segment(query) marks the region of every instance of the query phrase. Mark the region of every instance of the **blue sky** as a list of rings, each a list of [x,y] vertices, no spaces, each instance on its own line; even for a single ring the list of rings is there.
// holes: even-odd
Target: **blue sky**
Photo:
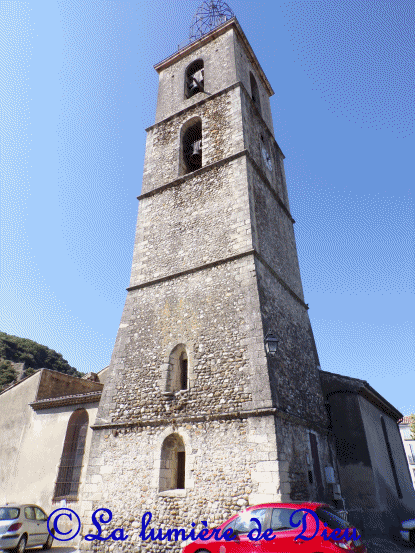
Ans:
[[[71,0],[0,1],[1,188],[1,250],[0,331],[33,339],[56,350],[81,371],[98,371],[109,363],[128,286],[145,146],[145,128],[154,122],[158,80],[153,65],[177,50],[177,45],[187,39],[191,20],[201,0],[140,2]],[[283,151],[305,295],[323,369],[362,378],[405,414],[415,411],[414,388],[414,186],[414,40],[415,6],[412,0],[343,2],[338,0],[279,2],[234,0],[230,3],[276,93],[271,100],[276,138]]]

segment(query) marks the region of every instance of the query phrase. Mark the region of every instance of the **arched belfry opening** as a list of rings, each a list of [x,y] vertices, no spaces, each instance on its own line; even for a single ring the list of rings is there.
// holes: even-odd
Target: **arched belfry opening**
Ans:
[[[166,387],[166,392],[177,392],[181,390],[188,390],[188,357],[185,345],[181,344],[173,349],[169,357],[168,369]]]
[[[160,466],[159,491],[161,492],[169,490],[181,489],[185,489],[185,448],[183,440],[179,434],[173,433],[166,437],[162,444]]]
[[[250,76],[251,96],[253,101],[259,111],[261,112],[260,102],[259,91],[257,83],[255,78],[252,73],[253,72],[250,72]]]
[[[184,124],[181,130],[181,144],[180,167],[180,174],[186,174],[194,171],[202,167],[202,120],[196,116]]]
[[[77,409],[71,416],[68,423],[58,475],[55,487],[54,499],[66,498],[77,499],[78,492],[80,481],[87,432],[89,419],[86,409]]]
[[[186,71],[185,86],[185,94],[186,98],[189,98],[200,92],[204,92],[204,63],[202,59],[198,59],[191,63],[188,67]]]

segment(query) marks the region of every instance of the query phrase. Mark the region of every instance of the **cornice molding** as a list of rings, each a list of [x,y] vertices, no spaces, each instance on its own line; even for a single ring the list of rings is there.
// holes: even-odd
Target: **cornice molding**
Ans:
[[[274,407],[270,407],[259,409],[234,411],[214,414],[204,413],[200,413],[197,415],[172,415],[168,418],[152,419],[139,419],[126,422],[98,422],[90,427],[94,430],[113,429],[111,430],[164,426],[179,425],[187,423],[207,422],[218,421],[241,420],[256,417],[272,416],[309,428],[311,428],[325,435],[328,433],[328,429],[312,420],[304,419]]]
[[[40,400],[35,401],[29,404],[35,411],[52,408],[72,405],[90,403],[94,403],[99,402],[102,394],[101,390],[92,392],[81,394],[76,394],[68,396],[64,396],[55,398],[51,398]]]
[[[148,281],[135,285],[131,286],[126,289],[128,292],[160,283],[169,280],[197,272],[214,267],[237,260],[246,257],[255,253],[253,249],[252,249],[224,258],[219,259],[212,262],[197,266],[188,269],[183,271],[171,274],[152,280]]]
[[[257,164],[247,149],[245,149],[203,167],[195,171],[181,176],[176,179],[142,194],[137,197],[139,201],[162,192],[167,189],[174,187],[216,168],[231,162],[241,157],[246,156],[262,180],[292,223],[296,223],[290,212],[276,191],[275,191],[266,175]]]

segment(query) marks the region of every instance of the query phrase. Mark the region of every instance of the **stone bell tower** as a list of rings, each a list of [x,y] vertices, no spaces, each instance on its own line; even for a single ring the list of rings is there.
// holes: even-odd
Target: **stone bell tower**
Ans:
[[[155,124],[148,128],[144,171],[130,286],[93,435],[84,500],[84,521],[89,520],[93,510],[103,506],[113,511],[113,527],[124,527],[130,537],[121,550],[128,550],[128,542],[139,543],[137,523],[145,511],[153,513],[152,527],[179,528],[205,519],[211,524],[221,522],[245,505],[271,501],[330,498],[334,479],[326,480],[325,467],[334,465],[327,439],[327,422],[319,376],[318,359],[304,299],[283,166],[284,156],[275,139],[269,98],[274,93],[236,17],[223,18],[221,23],[155,66],[160,77]],[[161,551],[164,546],[154,543],[146,547]],[[102,551],[111,546],[105,542],[99,545]]]

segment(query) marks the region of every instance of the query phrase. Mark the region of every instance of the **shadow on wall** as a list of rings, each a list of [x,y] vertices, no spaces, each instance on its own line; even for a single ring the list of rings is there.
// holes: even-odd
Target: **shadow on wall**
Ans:
[[[382,498],[387,506],[386,510],[382,511],[374,509],[348,509],[349,516],[348,518],[349,522],[358,528],[366,539],[376,536],[387,536],[395,539],[399,539],[399,531],[401,528],[401,523],[405,520],[415,518],[415,509],[408,506],[401,500],[397,498],[396,490],[387,483],[386,480],[379,475],[381,480],[381,492]]]

